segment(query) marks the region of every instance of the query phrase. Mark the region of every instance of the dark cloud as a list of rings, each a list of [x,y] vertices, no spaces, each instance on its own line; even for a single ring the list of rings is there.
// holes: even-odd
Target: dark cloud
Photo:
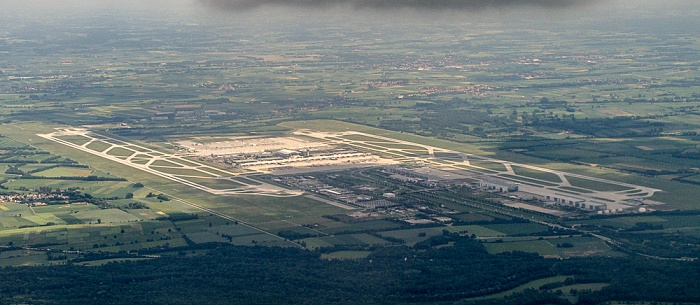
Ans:
[[[357,9],[402,9],[461,10],[474,11],[495,8],[526,7],[547,8],[564,8],[589,4],[599,0],[199,0],[199,2],[205,5],[216,9],[233,10],[242,10],[255,8],[263,6],[319,7],[334,7],[332,6],[351,7]]]

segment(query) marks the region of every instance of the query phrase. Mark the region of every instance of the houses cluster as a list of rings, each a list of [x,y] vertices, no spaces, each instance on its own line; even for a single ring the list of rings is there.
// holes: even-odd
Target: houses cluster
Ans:
[[[366,84],[368,84],[368,88],[389,87],[398,86],[402,86],[408,83],[410,83],[405,80],[385,80],[381,81],[370,81]]]
[[[50,202],[63,201],[68,202],[69,197],[65,195],[53,193],[27,193],[23,194],[16,194],[0,195],[0,202],[7,202],[26,203],[34,205],[34,206],[45,205],[44,201],[45,202],[52,201]]]
[[[420,89],[419,93],[424,94],[429,96],[449,94],[470,94],[476,96],[483,96],[484,92],[492,90],[492,87],[487,85],[474,85],[470,86],[455,88],[430,87]]]
[[[218,110],[180,110],[176,111],[172,111],[158,112],[149,117],[148,119],[146,118],[141,119],[141,121],[167,121],[171,120],[180,121],[196,121],[202,119],[209,119],[215,117],[232,116],[236,114],[235,112],[226,112]]]

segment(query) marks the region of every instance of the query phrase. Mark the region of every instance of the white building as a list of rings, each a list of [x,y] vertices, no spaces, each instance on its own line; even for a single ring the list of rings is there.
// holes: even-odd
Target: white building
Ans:
[[[479,181],[479,186],[488,190],[495,190],[499,192],[505,193],[518,191],[519,187],[519,184],[509,181],[500,179],[490,178],[485,178]]]

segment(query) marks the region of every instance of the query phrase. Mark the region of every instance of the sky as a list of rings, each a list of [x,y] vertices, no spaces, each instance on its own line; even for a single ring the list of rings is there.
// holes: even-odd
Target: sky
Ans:
[[[527,7],[550,8],[563,8],[579,6],[591,5],[601,0],[198,0],[198,2],[205,5],[216,9],[237,10],[242,10],[265,6],[269,6],[276,5],[280,6],[313,8],[318,7],[322,8],[333,7],[346,7],[359,10],[385,10],[406,9],[429,10],[451,10],[482,11],[490,8]]]
[[[508,11],[533,11],[584,12],[605,11],[622,14],[631,11],[644,10],[661,14],[670,11],[682,12],[691,9],[697,10],[700,6],[697,0],[0,0],[0,9],[5,10],[21,9],[37,11],[43,13],[58,12],[77,13],[101,11],[114,11],[125,12],[137,10],[142,11],[182,12],[207,10],[211,13],[249,14],[256,9],[280,7],[292,12],[301,7],[306,11],[317,9],[317,12],[324,13],[346,10],[359,11],[373,11],[385,14],[395,14],[413,10],[420,12],[430,11],[457,12],[465,14],[496,14]]]
[[[254,25],[283,27],[289,22],[326,22],[330,24],[342,19],[345,24],[385,21],[393,22],[396,26],[427,25],[468,21],[476,23],[484,21],[515,24],[523,20],[541,22],[542,27],[556,27],[568,23],[580,23],[590,19],[590,27],[602,22],[613,24],[618,20],[643,20],[637,23],[642,28],[652,28],[658,18],[677,19],[682,21],[659,26],[668,29],[679,28],[686,31],[691,31],[693,19],[700,20],[700,0],[0,0],[0,32],[3,23],[72,17],[92,18],[96,23],[106,16],[136,19],[150,19],[167,18],[185,23],[245,23]]]

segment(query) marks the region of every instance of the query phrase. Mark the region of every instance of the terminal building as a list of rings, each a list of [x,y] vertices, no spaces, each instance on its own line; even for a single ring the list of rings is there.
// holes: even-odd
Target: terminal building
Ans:
[[[563,194],[551,191],[545,191],[536,193],[531,191],[536,189],[528,189],[528,192],[520,192],[516,195],[522,199],[531,200],[535,200],[552,203],[556,205],[569,207],[578,209],[580,210],[593,212],[606,210],[607,206],[606,204],[577,197],[570,195]]]
[[[502,193],[515,192],[519,190],[519,184],[510,181],[499,179],[489,177],[483,179],[479,181],[479,187],[489,190],[494,190]]]
[[[607,204],[592,200],[592,198],[588,198],[584,196],[578,196],[561,192],[557,192],[557,190],[531,186],[527,185],[521,185],[507,180],[487,177],[479,181],[479,187],[489,190],[493,190],[503,193],[512,193],[512,196],[516,197],[522,200],[530,200],[543,202],[547,204],[552,204],[560,206],[574,208],[582,211],[591,212],[603,211],[607,209]]]
[[[545,198],[546,201],[552,201],[560,205],[565,206],[576,208],[581,210],[590,211],[601,211],[607,209],[607,205],[603,203],[588,201],[584,199],[558,194],[556,193],[552,195],[546,195]]]

